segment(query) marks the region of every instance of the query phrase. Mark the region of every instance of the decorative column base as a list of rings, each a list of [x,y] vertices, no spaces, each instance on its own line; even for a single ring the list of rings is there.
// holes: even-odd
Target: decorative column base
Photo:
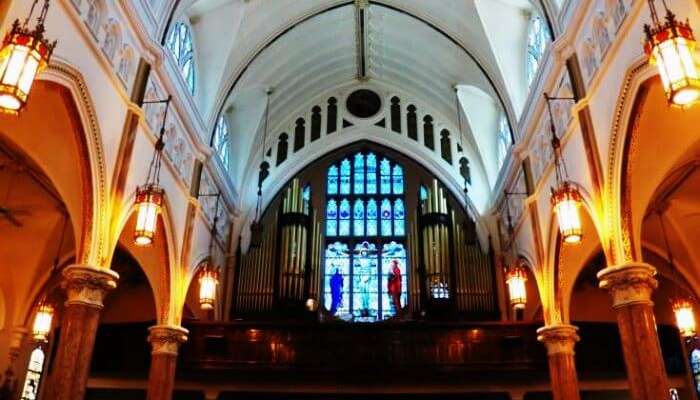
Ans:
[[[630,263],[623,265],[609,267],[599,272],[597,276],[600,282],[600,287],[609,291],[612,297],[622,344],[622,345],[632,400],[655,400],[669,398],[669,386],[658,337],[651,296],[658,284],[655,278],[656,270],[653,266],[643,263]]]
[[[580,339],[577,333],[578,328],[571,325],[559,324],[555,325],[545,326],[537,330],[538,340],[544,344],[547,350],[551,384],[551,388],[554,400],[579,400],[580,396],[575,361],[575,354],[574,349],[575,345]]]
[[[47,385],[48,393],[47,398],[54,400],[80,400],[84,398],[96,333],[104,298],[109,291],[116,288],[118,274],[111,270],[83,265],[71,265],[63,270],[63,287],[66,291],[67,296],[53,372]]]
[[[171,400],[174,388],[177,358],[180,345],[187,341],[188,330],[178,326],[159,325],[149,328],[150,333],[148,339],[152,346],[152,354],[148,385],[147,400]]]

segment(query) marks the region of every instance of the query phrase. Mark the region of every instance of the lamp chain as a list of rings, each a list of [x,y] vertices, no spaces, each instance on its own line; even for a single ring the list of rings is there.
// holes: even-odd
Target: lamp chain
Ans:
[[[270,96],[273,90],[269,89],[266,92],[266,99],[265,116],[263,137],[261,155],[262,160],[260,173],[262,174],[262,166],[265,161],[266,142],[268,131],[269,110],[270,100]],[[258,181],[258,187],[256,207],[255,216],[255,221],[258,221],[261,207],[262,205],[262,188],[263,180],[261,175]]]
[[[159,185],[159,178],[162,162],[162,152],[165,145],[164,141],[165,131],[165,127],[170,104],[173,96],[170,94],[165,102],[165,109],[163,115],[162,122],[158,138],[155,144],[155,148],[153,157],[149,166],[149,170],[146,181],[146,185],[152,184]]]

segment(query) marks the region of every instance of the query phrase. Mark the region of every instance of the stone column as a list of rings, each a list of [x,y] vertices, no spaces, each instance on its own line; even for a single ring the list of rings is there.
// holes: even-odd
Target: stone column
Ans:
[[[554,400],[579,400],[580,398],[576,368],[574,346],[580,339],[575,326],[563,324],[545,326],[537,330],[538,340],[544,344],[547,350],[551,384],[551,388]]]
[[[186,341],[188,332],[185,328],[177,326],[159,325],[149,328],[150,333],[148,339],[152,346],[152,354],[148,385],[147,400],[171,400],[174,388],[177,358],[180,345]]]
[[[630,263],[622,265],[609,267],[599,272],[597,276],[600,282],[600,287],[609,291],[612,297],[622,344],[632,400],[655,400],[669,398],[669,386],[658,337],[651,296],[658,284],[655,278],[656,269],[650,265],[643,263]]]
[[[72,265],[65,268],[63,272],[63,287],[66,291],[67,296],[53,372],[47,385],[48,393],[47,398],[54,400],[82,400],[84,396],[91,362],[91,358],[104,298],[108,292],[116,287],[118,276],[116,272],[103,268],[98,268],[85,265]]]

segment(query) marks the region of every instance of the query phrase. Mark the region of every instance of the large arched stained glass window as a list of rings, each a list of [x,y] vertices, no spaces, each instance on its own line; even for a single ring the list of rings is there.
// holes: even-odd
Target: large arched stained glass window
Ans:
[[[217,122],[215,129],[213,141],[213,146],[215,150],[226,169],[229,169],[230,165],[230,137],[228,124],[222,115],[220,116]]]
[[[406,232],[405,185],[404,168],[386,158],[371,152],[358,152],[329,167],[327,171],[326,210],[326,244],[324,278],[324,306],[329,313],[342,320],[360,322],[374,322],[391,318],[407,305],[408,269],[404,237]]]
[[[170,32],[166,41],[166,46],[170,51],[176,61],[181,74],[187,85],[190,93],[194,94],[195,86],[195,69],[194,60],[193,41],[190,28],[187,24],[180,22],[175,24]]]
[[[550,38],[550,34],[545,21],[539,14],[534,14],[531,18],[527,36],[527,48],[526,73],[528,85],[531,83],[538,70],[541,59],[546,49],[547,44]]]

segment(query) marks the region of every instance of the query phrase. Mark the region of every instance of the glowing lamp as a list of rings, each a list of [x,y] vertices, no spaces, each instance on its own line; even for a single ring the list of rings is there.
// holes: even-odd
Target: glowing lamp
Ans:
[[[673,304],[673,310],[675,315],[677,326],[680,332],[681,336],[686,337],[686,338],[695,336],[696,332],[696,325],[693,307],[691,302],[685,299],[675,300]]]
[[[690,24],[677,21],[675,15],[667,10],[665,23],[661,24],[655,16],[655,10],[652,11],[655,26],[645,25],[646,39],[644,49],[650,64],[657,67],[668,99],[671,104],[682,107],[688,106],[700,100],[700,71],[695,54],[696,43]]]
[[[560,232],[565,243],[570,244],[577,244],[582,240],[583,232],[579,209],[582,203],[582,197],[577,188],[572,185],[566,180],[558,189],[552,191],[551,201],[554,211],[557,216]]]
[[[511,306],[515,309],[524,309],[527,302],[527,292],[526,288],[527,274],[525,270],[522,266],[515,266],[510,269],[506,275],[506,283],[508,287],[510,302]]]
[[[26,104],[29,93],[36,77],[48,64],[56,42],[50,43],[44,37],[44,27],[43,22],[48,6],[47,0],[36,28],[30,31],[26,21],[22,25],[17,19],[4,39],[0,51],[0,111],[16,115]]]
[[[199,292],[199,297],[200,305],[202,310],[213,310],[216,299],[216,291],[218,283],[219,274],[215,269],[207,265],[202,271],[199,278],[200,289]]]
[[[48,336],[50,333],[52,325],[52,321],[54,313],[54,309],[52,305],[46,303],[42,303],[39,307],[35,316],[32,329],[32,333],[35,340],[38,341],[44,342],[48,340]]]
[[[150,184],[137,189],[135,204],[137,211],[137,215],[134,238],[135,244],[139,246],[147,246],[152,244],[157,230],[157,218],[162,206],[164,197],[164,190],[156,185]]]

